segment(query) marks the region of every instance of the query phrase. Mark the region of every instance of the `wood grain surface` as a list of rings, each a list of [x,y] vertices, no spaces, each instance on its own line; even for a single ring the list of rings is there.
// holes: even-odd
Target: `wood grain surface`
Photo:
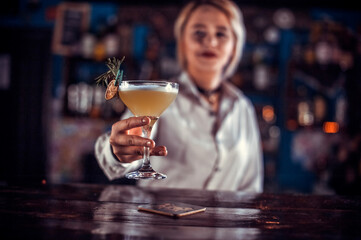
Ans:
[[[28,187],[0,187],[0,239],[157,239],[361,239],[361,197],[263,194],[248,194],[240,192],[207,191],[183,189],[147,189],[133,186],[115,185],[102,185],[71,184],[67,185]],[[178,202],[205,207],[207,211],[175,219],[156,214],[138,211],[138,206],[146,204],[155,204],[161,202]]]

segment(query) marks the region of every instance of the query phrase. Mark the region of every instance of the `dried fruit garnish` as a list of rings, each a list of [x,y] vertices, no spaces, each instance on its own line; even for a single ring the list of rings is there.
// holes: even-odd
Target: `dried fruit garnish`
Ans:
[[[105,99],[108,100],[112,99],[113,98],[117,95],[118,87],[118,85],[115,85],[116,80],[112,80],[108,85],[105,93]]]

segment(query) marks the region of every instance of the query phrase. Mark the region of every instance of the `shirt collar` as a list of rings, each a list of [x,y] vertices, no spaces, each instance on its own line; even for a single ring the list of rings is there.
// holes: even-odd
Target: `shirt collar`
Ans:
[[[200,95],[194,82],[190,79],[189,75],[185,72],[182,72],[180,76],[179,77],[179,82],[181,90],[183,93],[192,95],[198,98]]]
[[[182,93],[191,95],[199,99],[200,95],[200,94],[194,82],[192,81],[187,72],[182,72],[178,78],[178,80]],[[222,81],[221,86],[222,96],[222,100],[231,100],[232,102],[239,98],[239,92],[235,90],[235,88],[232,84],[227,81]]]

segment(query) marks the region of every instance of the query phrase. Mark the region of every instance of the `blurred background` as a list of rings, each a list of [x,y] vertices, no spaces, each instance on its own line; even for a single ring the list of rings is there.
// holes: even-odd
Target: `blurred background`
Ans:
[[[166,79],[180,72],[175,57],[175,44],[173,36],[173,24],[179,10],[186,1],[106,0],[101,1],[13,0],[0,2],[0,82],[1,130],[0,184],[37,184],[79,182],[100,183],[108,182],[96,163],[93,147],[97,136],[108,130],[125,108],[119,100],[104,101],[105,88],[95,84],[95,77],[108,70],[104,61],[109,57],[126,57],[123,67],[127,79]],[[265,168],[265,191],[278,193],[289,192],[317,194],[361,194],[361,68],[360,64],[361,48],[361,10],[351,1],[296,0],[292,1],[273,0],[263,1],[248,1],[236,1],[242,10],[247,31],[247,42],[241,64],[236,75],[230,80],[247,95],[256,107],[263,145]]]

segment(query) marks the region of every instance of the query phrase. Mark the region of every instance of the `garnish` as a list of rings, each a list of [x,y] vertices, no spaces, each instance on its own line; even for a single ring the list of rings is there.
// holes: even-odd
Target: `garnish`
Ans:
[[[118,87],[121,82],[123,78],[123,70],[120,70],[120,66],[126,57],[122,56],[124,57],[120,60],[114,57],[112,59],[108,57],[106,64],[109,69],[106,73],[104,73],[95,79],[98,85],[102,83],[107,85],[106,94],[105,92],[105,97],[106,101],[111,99],[117,95]],[[108,79],[113,79],[109,82],[108,83]]]
[[[118,85],[115,85],[116,80],[112,80],[108,85],[105,93],[105,99],[108,100],[109,100],[115,97],[117,93],[118,89]]]

